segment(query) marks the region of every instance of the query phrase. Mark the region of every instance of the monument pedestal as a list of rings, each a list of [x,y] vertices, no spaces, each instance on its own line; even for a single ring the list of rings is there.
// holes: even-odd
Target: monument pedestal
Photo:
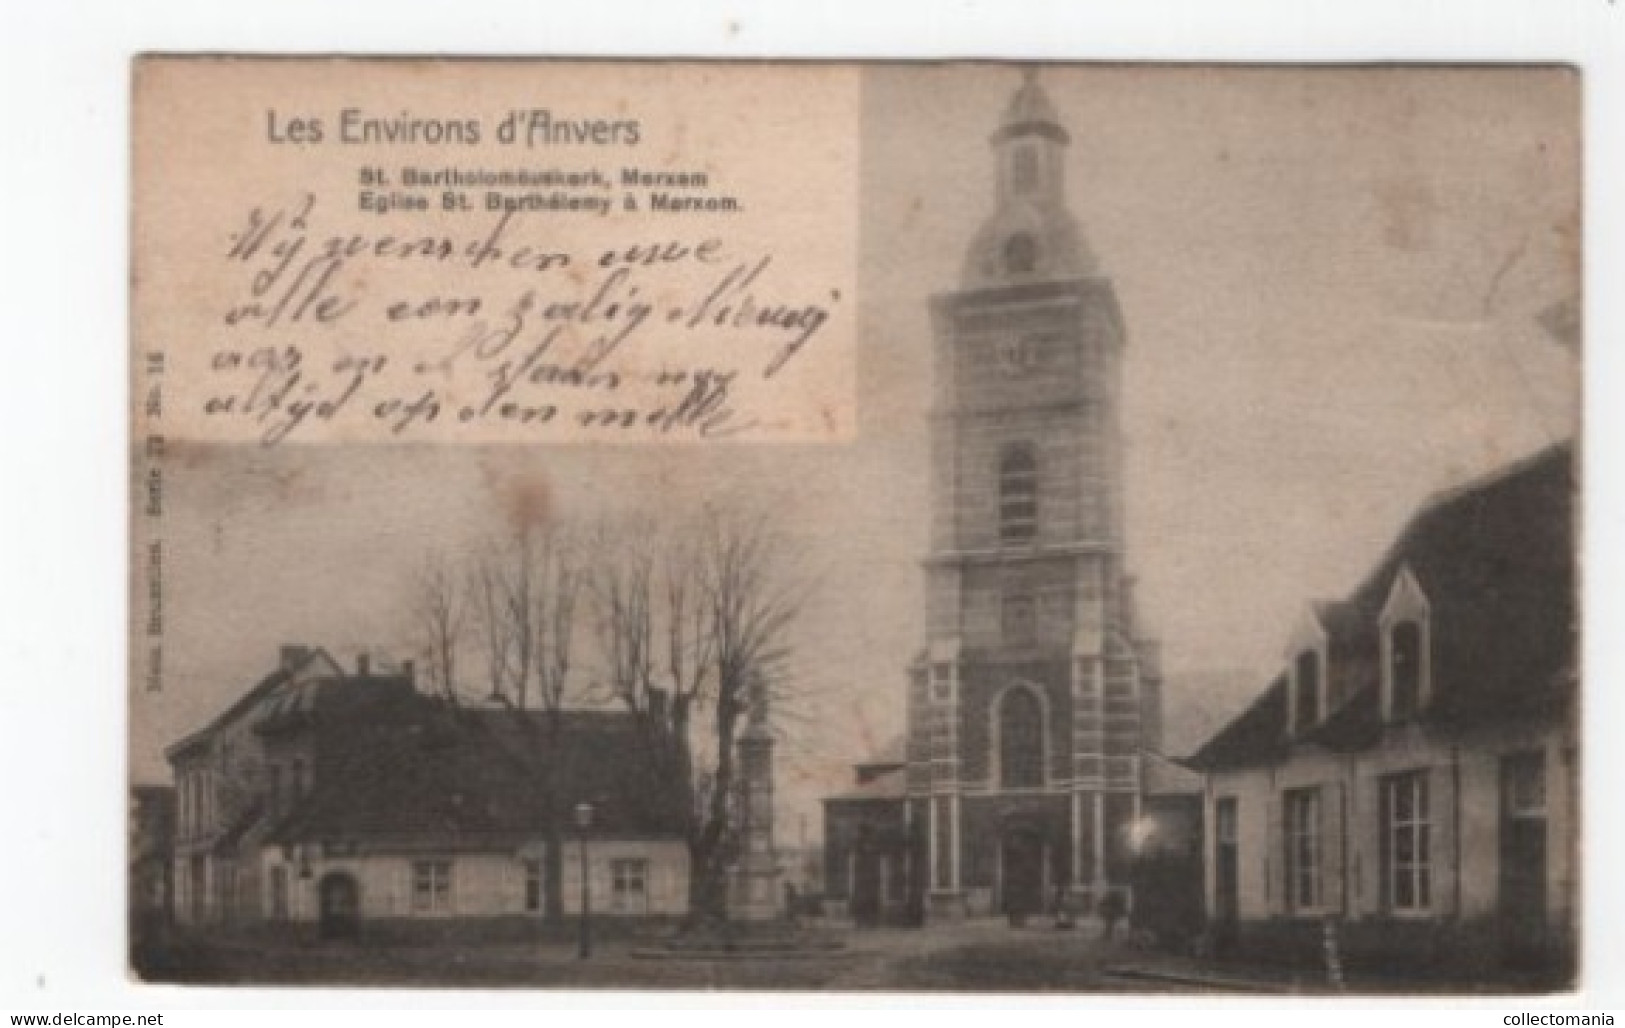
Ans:
[[[731,877],[728,913],[729,921],[753,923],[779,919],[784,915],[780,883],[781,870],[774,846],[774,799],[773,736],[767,724],[767,704],[764,691],[759,688],[754,692],[748,724],[738,743],[744,817],[741,829],[741,855]]]
[[[759,689],[753,696],[749,725],[738,742],[742,796],[741,855],[729,874],[726,918],[693,926],[669,940],[658,950],[634,951],[637,956],[670,959],[737,959],[817,957],[843,948],[844,943],[828,934],[813,934],[785,915],[781,885],[782,872],[774,847],[773,769],[772,756],[774,741],[766,723],[766,698]]]
[[[783,915],[780,881],[781,871],[773,853],[746,854],[731,877],[728,910],[729,920],[739,922],[758,922],[781,919]]]

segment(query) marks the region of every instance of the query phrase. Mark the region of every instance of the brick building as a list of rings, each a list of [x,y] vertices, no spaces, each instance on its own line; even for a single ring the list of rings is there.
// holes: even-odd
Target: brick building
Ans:
[[[1141,748],[1156,745],[1161,682],[1157,647],[1137,627],[1124,557],[1120,379],[1125,330],[1114,290],[1068,208],[1065,183],[1069,137],[1044,89],[1030,75],[1013,95],[991,139],[997,178],[992,212],[970,243],[958,288],[932,299],[935,346],[930,553],[926,556],[926,640],[909,672],[906,747],[893,825],[870,833],[908,842],[885,866],[927,918],[1045,911],[1064,895],[1086,908],[1114,889],[1127,891],[1133,827],[1141,812]],[[828,874],[835,895],[843,856],[830,851]]]

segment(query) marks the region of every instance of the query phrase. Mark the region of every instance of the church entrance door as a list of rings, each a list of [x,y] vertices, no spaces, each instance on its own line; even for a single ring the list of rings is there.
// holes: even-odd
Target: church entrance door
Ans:
[[[1003,900],[1004,912],[1015,925],[1023,922],[1027,917],[1041,913],[1043,909],[1043,844],[1039,834],[1029,830],[1012,830],[1002,838]]]

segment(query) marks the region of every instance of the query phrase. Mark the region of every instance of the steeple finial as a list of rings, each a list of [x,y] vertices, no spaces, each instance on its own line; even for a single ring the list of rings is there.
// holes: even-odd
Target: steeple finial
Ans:
[[[1040,65],[1028,64],[1021,68],[1022,83],[1012,96],[1001,118],[999,126],[992,139],[995,144],[1020,135],[1039,134],[1064,145],[1070,139],[1060,123],[1058,112],[1038,80]]]
[[[1008,285],[1012,283],[1069,279],[1098,274],[1098,266],[1067,206],[1065,152],[1070,139],[1057,110],[1039,80],[1041,65],[1025,64],[1019,67],[1021,82],[1009,97],[990,140],[996,161],[994,211],[971,244],[962,278],[965,288]]]

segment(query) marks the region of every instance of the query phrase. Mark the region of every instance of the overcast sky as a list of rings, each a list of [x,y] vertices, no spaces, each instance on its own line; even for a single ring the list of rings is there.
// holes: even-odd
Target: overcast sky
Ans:
[[[1124,373],[1129,561],[1147,624],[1163,639],[1172,686],[1167,703],[1233,709],[1273,674],[1288,628],[1306,600],[1349,592],[1423,498],[1574,433],[1580,358],[1539,326],[1538,313],[1578,294],[1578,91],[1566,72],[1049,68],[1042,78],[1072,136],[1067,169],[1073,209],[1120,298],[1129,337]],[[859,438],[853,445],[608,448],[185,449],[171,462],[166,531],[166,692],[134,695],[132,763],[138,780],[166,780],[160,750],[271,669],[279,642],[321,643],[346,662],[362,647],[402,655],[411,648],[408,581],[426,551],[465,547],[498,524],[507,499],[542,496],[555,516],[585,518],[643,497],[678,511],[720,494],[781,510],[798,560],[821,585],[796,635],[804,721],[784,747],[783,786],[797,816],[846,780],[847,764],[901,730],[905,665],[921,641],[919,559],[925,548],[930,294],[954,288],[965,246],[992,204],[989,134],[1019,77],[1011,68],[949,66],[875,69],[865,79]],[[1182,672],[1238,668],[1242,685],[1223,697],[1181,695]]]

